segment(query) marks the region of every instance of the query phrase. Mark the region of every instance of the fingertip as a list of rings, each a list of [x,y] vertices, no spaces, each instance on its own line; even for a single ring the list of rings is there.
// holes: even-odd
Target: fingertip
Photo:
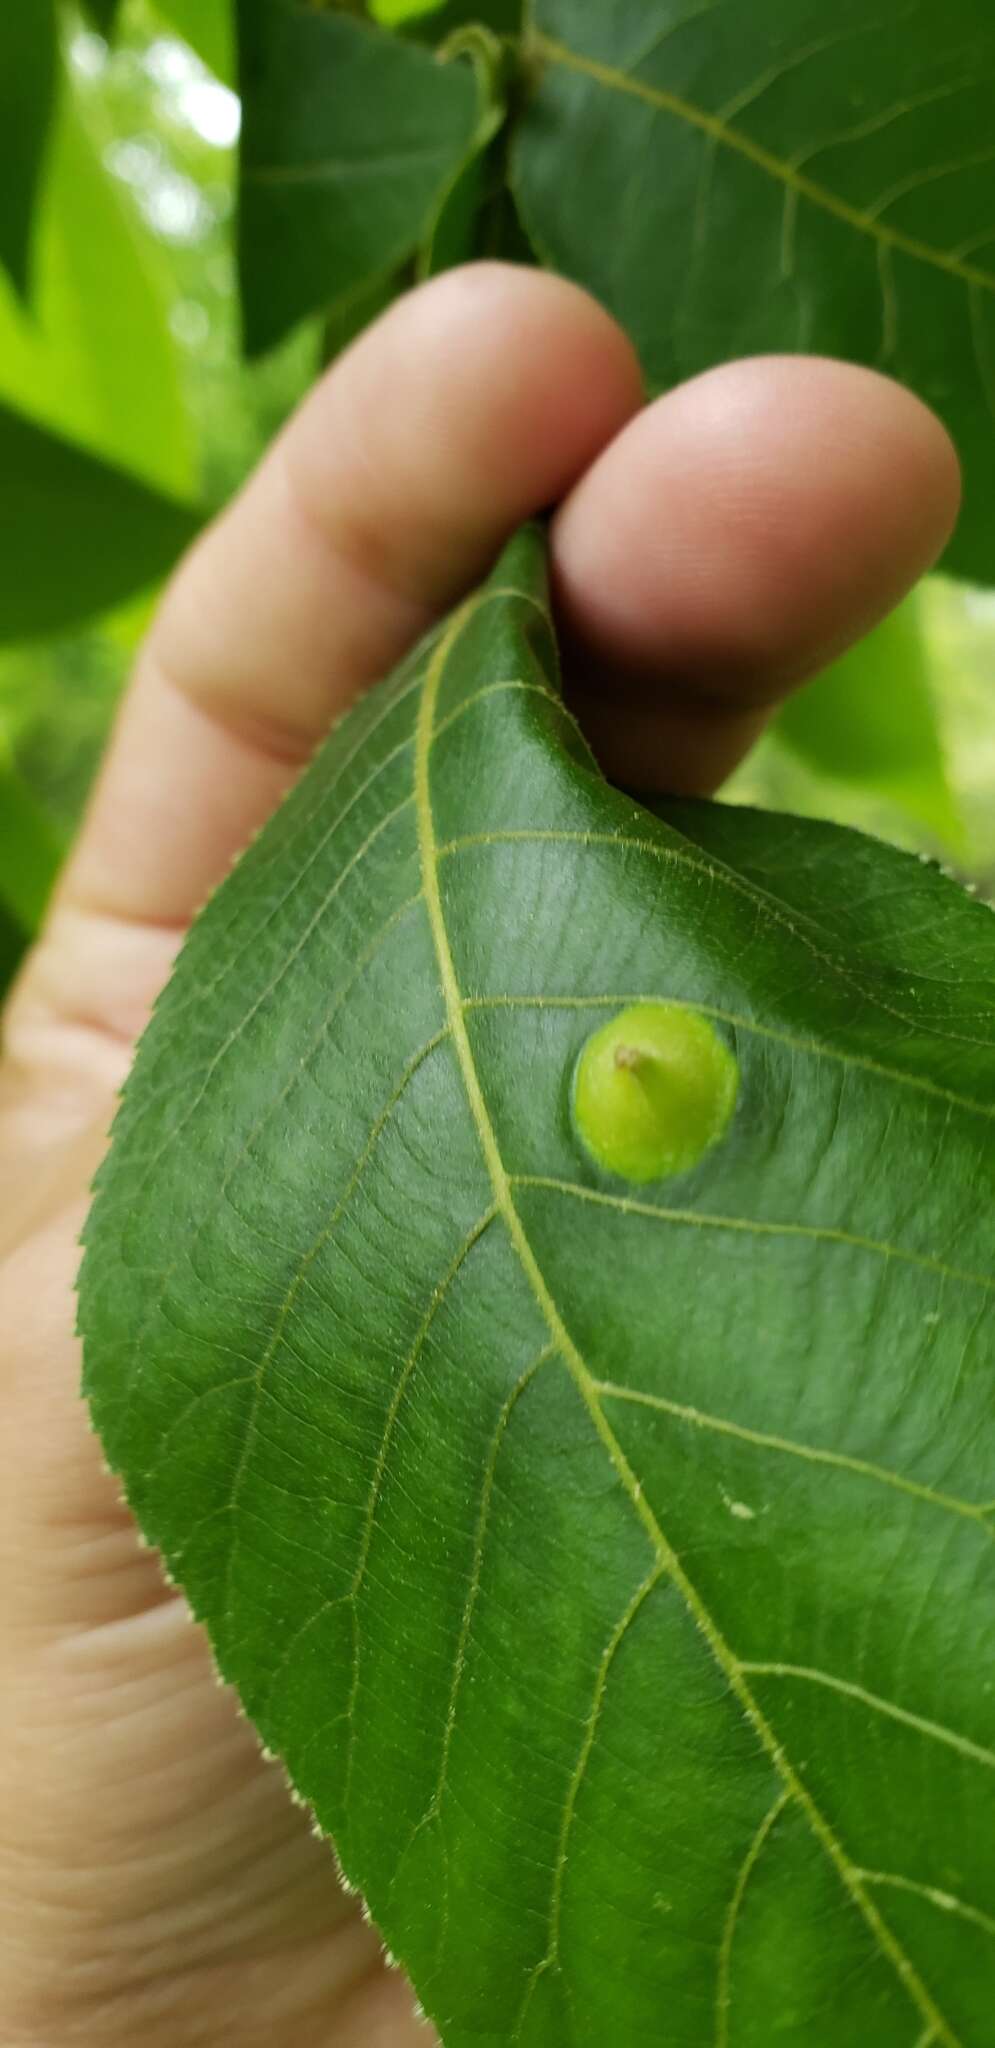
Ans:
[[[335,366],[302,415],[307,430],[293,437],[289,450],[307,499],[316,507],[338,502],[336,480],[353,458],[360,471],[371,469],[370,450],[382,447],[385,417],[391,421],[390,478],[395,501],[412,507],[408,520],[376,518],[375,476],[364,523],[375,570],[385,582],[411,584],[429,608],[449,601],[483,569],[513,526],[561,498],[643,403],[642,377],[633,346],[615,320],[583,288],[548,272],[485,259],[442,274],[401,299],[353,346],[351,362]],[[391,411],[394,393],[404,392],[404,410]]]
[[[876,372],[826,358],[770,357],[743,360],[707,373],[663,397],[621,432],[565,502],[554,524],[554,581],[578,676],[602,734],[613,719],[628,760],[634,721],[643,730],[642,755],[655,724],[668,760],[693,764],[692,787],[714,787],[756,730],[756,715],[871,629],[939,558],[956,522],[961,486],[956,453],[940,421],[910,392]]]

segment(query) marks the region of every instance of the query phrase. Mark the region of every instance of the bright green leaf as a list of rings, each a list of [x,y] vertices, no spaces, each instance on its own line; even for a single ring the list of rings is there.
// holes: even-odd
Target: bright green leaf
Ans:
[[[417,17],[422,17],[438,12],[445,0],[370,0],[370,15],[384,26],[393,28],[407,23]]]
[[[63,847],[57,831],[33,793],[19,775],[5,738],[0,732],[0,908],[28,935],[38,929],[62,857]]]
[[[420,47],[346,16],[320,13],[287,0],[239,0],[240,68],[243,102],[239,252],[246,344],[251,354],[265,350],[301,318],[390,272],[416,253],[455,174],[471,152],[482,116],[477,71],[465,62],[442,63]]]
[[[236,74],[234,11],[235,0],[154,0],[156,12],[170,29],[187,41],[208,68],[225,84],[234,86]]]
[[[918,594],[913,595],[870,635],[786,704],[777,721],[778,736],[819,773],[892,797],[920,821],[956,846],[963,833],[946,770]]]
[[[995,155],[992,148],[992,78],[995,74],[995,11],[988,0],[925,0],[911,10],[868,7],[867,0],[761,0],[730,7],[644,0],[592,7],[589,0],[536,0],[531,56],[538,84],[520,135],[514,170],[525,226],[546,261],[590,286],[631,331],[654,390],[730,357],[767,350],[818,351],[874,365],[905,381],[940,413],[955,437],[966,473],[965,512],[947,563],[980,581],[995,575]]]
[[[168,498],[0,405],[0,641],[50,633],[94,615],[164,574],[196,533],[201,518],[192,508]]]
[[[2,152],[2,175],[0,179],[0,260],[6,267],[18,291],[26,295],[29,278],[33,214],[55,96],[56,70],[56,34],[54,0],[8,0],[0,10],[0,148]]]
[[[450,2048],[712,2048],[990,2047],[995,1871],[995,1433],[992,1402],[995,1160],[995,920],[938,872],[872,841],[822,825],[690,804],[662,820],[604,785],[559,698],[537,537],[523,536],[486,586],[346,719],[196,926],[138,1055],[91,1221],[80,1297],[88,1392],[106,1448],[144,1528],[208,1625],[219,1664],[337,1847]],[[595,1165],[571,1120],[570,1081],[593,1028],[637,1000],[687,1006],[739,1063],[739,1096],[723,1134],[687,1173],[634,1191]]]
[[[191,432],[180,383],[176,352],[167,324],[168,298],[154,243],[135,218],[129,198],[102,165],[99,150],[67,81],[63,90],[39,209],[34,302],[26,312],[8,283],[0,277],[0,398],[166,491],[183,495],[192,489],[194,468]]]

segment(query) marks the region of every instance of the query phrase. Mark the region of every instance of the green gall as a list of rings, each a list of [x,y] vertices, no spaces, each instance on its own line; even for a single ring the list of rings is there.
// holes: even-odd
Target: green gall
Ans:
[[[676,1004],[645,1002],[623,1010],[589,1037],[578,1059],[573,1084],[573,1116],[580,1140],[599,1166],[630,1181],[642,1183],[690,1170],[724,1136],[734,1111],[739,1083],[738,1061],[709,1020],[696,1011]]]

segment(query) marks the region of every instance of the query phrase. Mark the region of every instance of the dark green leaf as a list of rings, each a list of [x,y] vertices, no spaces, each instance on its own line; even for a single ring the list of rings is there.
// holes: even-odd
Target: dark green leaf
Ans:
[[[349,17],[315,12],[286,0],[239,0],[240,71],[243,100],[239,248],[246,344],[251,354],[266,349],[298,320],[397,268],[419,248],[444,194],[472,149],[482,116],[477,71],[467,63],[441,63],[422,48]]]
[[[27,941],[25,932],[10,916],[0,901],[0,1000],[1,1002],[16,972],[25,949]]]
[[[366,280],[331,305],[325,315],[322,338],[322,362],[328,365],[414,281],[413,265],[406,265],[385,275]]]
[[[483,113],[470,151],[441,196],[419,252],[418,273],[426,278],[473,258],[485,237],[487,217],[505,186],[506,168],[505,139],[501,132],[506,110],[504,91],[504,47],[486,29],[466,30],[461,42],[477,71]]]
[[[219,1663],[335,1843],[450,2048],[767,2047],[990,2048],[995,1875],[995,1562],[991,1219],[995,1194],[995,920],[937,872],[860,836],[784,818],[684,805],[666,823],[604,785],[560,701],[536,536],[510,549],[487,586],[349,717],[197,924],[138,1056],[89,1228],[80,1302],[92,1410],[142,1524],[208,1624]],[[599,1169],[571,1127],[571,1076],[589,1033],[636,998],[691,1007],[739,1060],[739,1096],[730,1129],[689,1172],[636,1190]]]
[[[54,0],[9,0],[0,10],[0,258],[21,294],[26,294],[29,278],[33,210],[55,96],[56,66],[56,33]]]
[[[747,6],[683,8],[650,0],[592,7],[587,0],[536,0],[532,58],[539,83],[516,150],[515,173],[526,228],[547,261],[589,285],[630,329],[655,390],[728,357],[765,350],[815,350],[875,365],[904,380],[940,413],[957,441],[968,483],[964,516],[948,560],[960,572],[986,581],[995,573],[995,159],[992,144],[995,13],[988,0],[926,0],[910,9],[868,7],[865,0],[753,0]]]
[[[64,852],[58,833],[40,804],[19,774],[12,757],[0,733],[0,906],[26,934],[33,934],[39,925]]]
[[[381,4],[370,9],[382,21],[396,23],[406,34],[437,45],[468,26],[482,26],[499,35],[516,36],[522,31],[523,0],[444,0],[442,5],[410,13],[390,4],[392,0],[381,0]]]
[[[85,11],[101,35],[108,40],[113,36],[120,7],[120,0],[84,0]]]
[[[913,595],[870,635],[786,704],[777,721],[778,736],[819,773],[891,797],[945,840],[957,846],[963,833],[946,770],[918,594]]]
[[[164,574],[197,531],[201,517],[191,508],[164,496],[0,405],[0,641],[50,633],[95,614]]]

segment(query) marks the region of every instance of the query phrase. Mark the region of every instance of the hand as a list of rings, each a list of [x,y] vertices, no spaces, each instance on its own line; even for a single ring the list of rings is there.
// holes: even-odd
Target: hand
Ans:
[[[324,379],[243,492],[178,571],[146,643],[82,834],[41,939],[8,1008],[0,1097],[0,1357],[5,1455],[0,1514],[0,1873],[7,1947],[0,1969],[0,2039],[11,2048],[235,2043],[242,2048],[413,2048],[427,2041],[402,1978],[384,1968],[376,1936],[338,1886],[334,1864],[214,1675],[205,1643],[121,1507],[79,1398],[72,1287],[87,1192],[133,1043],[188,922],[338,713],[485,570],[505,537],[525,516],[551,505],[554,585],[575,702],[607,770],[632,785],[704,792],[716,787],[755,736],[774,700],[873,624],[936,557],[954,521],[957,463],[940,426],[914,399],[875,375],[819,360],[759,359],[715,371],[641,411],[638,372],[625,337],[585,294],[549,276],[484,264],[432,283],[390,312]]]

